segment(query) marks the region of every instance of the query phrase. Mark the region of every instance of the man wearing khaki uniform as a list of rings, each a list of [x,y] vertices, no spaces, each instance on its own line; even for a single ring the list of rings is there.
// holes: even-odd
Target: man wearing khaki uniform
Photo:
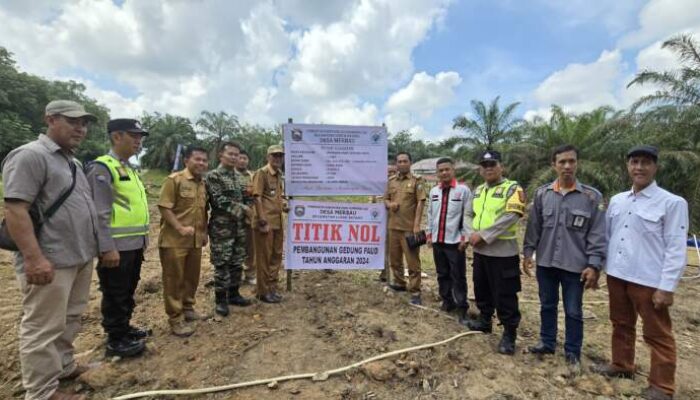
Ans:
[[[257,279],[257,296],[259,300],[268,303],[279,303],[282,298],[277,292],[277,285],[279,273],[281,267],[283,244],[283,221],[282,217],[284,205],[283,194],[283,178],[281,168],[284,158],[283,146],[273,145],[268,148],[267,153],[268,164],[255,173],[252,183],[252,194],[255,200],[256,213],[254,239],[255,256]]]
[[[48,128],[39,138],[10,152],[2,163],[6,222],[10,235],[20,250],[16,255],[16,272],[22,296],[22,318],[19,331],[19,348],[25,399],[78,400],[85,397],[58,391],[59,379],[75,378],[87,369],[75,363],[73,342],[81,328],[81,316],[87,305],[94,259],[97,255],[96,221],[97,216],[87,180],[73,153],[86,136],[88,123],[96,121],[94,116],[86,112],[80,104],[65,100],[57,100],[47,104],[45,118]],[[30,210],[37,208],[43,212],[70,190],[70,193],[51,218],[42,222],[39,239],[35,236]]]
[[[159,249],[163,280],[163,293],[165,308],[173,334],[182,337],[191,335],[194,331],[194,326],[190,323],[201,318],[194,310],[196,292],[200,276],[202,247],[207,246],[207,234],[206,191],[202,175],[206,171],[208,159],[206,150],[201,148],[189,148],[185,154],[185,169],[168,176],[163,184],[158,204],[162,217],[160,225]]]
[[[419,256],[420,248],[410,249],[405,239],[406,235],[420,232],[420,228],[426,196],[424,179],[410,173],[411,155],[405,152],[401,152],[396,155],[397,174],[389,180],[387,191],[385,195],[385,205],[389,212],[389,247],[391,268],[393,273],[394,283],[388,286],[397,291],[403,291],[408,290],[411,294],[411,304],[421,304],[420,294],[421,290],[421,264]],[[408,286],[404,277],[402,257],[406,257],[409,273],[409,279]]]

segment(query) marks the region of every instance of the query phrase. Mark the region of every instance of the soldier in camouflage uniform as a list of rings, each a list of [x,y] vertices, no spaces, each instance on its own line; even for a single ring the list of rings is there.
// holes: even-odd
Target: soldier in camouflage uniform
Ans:
[[[254,218],[254,208],[251,203],[250,210],[245,219],[246,229],[246,258],[243,267],[244,274],[243,283],[256,285],[256,274],[254,258],[254,246],[252,226],[252,222]],[[250,159],[248,154],[245,150],[241,150],[237,163],[236,169],[240,174],[242,184],[244,188],[244,198],[249,195],[252,200],[252,180],[254,173],[248,167]]]
[[[246,256],[246,233],[244,221],[252,199],[248,196],[244,196],[244,188],[241,183],[239,174],[235,169],[237,158],[240,152],[240,145],[230,142],[223,142],[219,148],[218,154],[220,163],[216,169],[206,175],[206,185],[211,214],[209,221],[209,228],[211,259],[215,269],[214,285],[215,289],[215,312],[223,317],[229,314],[228,305],[245,306],[251,305],[251,301],[240,295],[239,290],[242,279],[242,266]]]

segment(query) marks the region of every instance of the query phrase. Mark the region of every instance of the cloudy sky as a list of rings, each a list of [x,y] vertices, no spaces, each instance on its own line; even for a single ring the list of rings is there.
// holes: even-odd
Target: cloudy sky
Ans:
[[[87,85],[88,93],[112,110],[112,117],[132,117],[151,110],[194,117],[202,110],[223,110],[238,116],[243,121],[270,126],[292,117],[296,122],[354,124],[387,124],[391,132],[408,129],[427,141],[451,136],[451,119],[469,111],[471,98],[488,101],[500,94],[503,103],[520,101],[519,114],[526,117],[546,113],[552,103],[571,111],[585,111],[604,104],[624,108],[644,92],[644,88],[625,89],[626,84],[641,68],[663,69],[675,65],[672,55],[659,47],[662,40],[684,31],[700,36],[700,0],[193,0],[1,0],[0,5],[0,44],[14,53],[19,69],[50,78],[78,80]]]

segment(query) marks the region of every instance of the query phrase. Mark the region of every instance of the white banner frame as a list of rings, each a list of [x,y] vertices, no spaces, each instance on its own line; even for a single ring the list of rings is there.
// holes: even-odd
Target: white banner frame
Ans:
[[[349,203],[290,200],[290,209],[287,227],[285,259],[285,268],[289,270],[320,270],[324,269],[347,270],[381,270],[385,268],[386,222],[386,211],[383,204],[363,203]]]

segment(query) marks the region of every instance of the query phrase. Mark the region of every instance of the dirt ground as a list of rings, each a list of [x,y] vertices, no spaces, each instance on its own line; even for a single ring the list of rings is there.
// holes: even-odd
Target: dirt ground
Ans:
[[[100,324],[100,294],[95,273],[88,309],[83,318],[84,327],[76,343],[78,361],[98,366],[80,380],[63,384],[66,388],[88,394],[90,398],[101,399],[147,390],[201,388],[307,372],[317,372],[344,366],[385,352],[446,339],[466,330],[442,313],[428,311],[409,306],[407,295],[386,290],[378,280],[376,271],[347,271],[331,273],[320,271],[294,272],[294,287],[281,304],[271,305],[258,302],[247,308],[233,308],[229,318],[212,318],[213,291],[204,284],[211,279],[212,269],[205,253],[201,283],[197,294],[198,310],[211,316],[198,324],[196,334],[186,339],[174,337],[169,332],[161,297],[161,271],[156,247],[150,247],[136,298],[135,325],[151,327],[154,332],[145,354],[141,358],[118,360],[104,358],[104,336]],[[526,346],[536,343],[539,322],[536,286],[533,278],[523,277],[522,304],[523,320],[519,333],[517,354],[513,357],[494,354],[502,330],[497,326],[494,334],[465,336],[445,345],[396,357],[331,377],[324,381],[300,380],[181,398],[240,399],[584,399],[635,398],[646,385],[646,378],[639,374],[635,380],[608,380],[585,371],[592,363],[609,357],[610,333],[605,289],[586,293],[585,316],[584,373],[578,377],[569,375],[560,348],[555,355],[540,360],[524,352]],[[678,350],[678,399],[700,399],[700,310],[700,279],[681,282],[672,311]],[[12,254],[0,251],[0,278],[5,288],[0,294],[0,399],[20,398],[23,394],[20,378],[17,332],[21,314],[20,297],[12,266]],[[424,248],[422,256],[427,277],[423,280],[424,305],[439,309],[434,268],[430,253]],[[643,375],[648,371],[648,351],[642,343],[641,327],[638,336],[638,361]],[[153,211],[152,243],[156,242],[158,213]],[[563,341],[563,313],[560,308],[560,341]],[[689,267],[686,276],[700,272],[697,267]],[[252,296],[252,287],[244,286],[244,295]],[[693,254],[692,263],[699,264]]]

